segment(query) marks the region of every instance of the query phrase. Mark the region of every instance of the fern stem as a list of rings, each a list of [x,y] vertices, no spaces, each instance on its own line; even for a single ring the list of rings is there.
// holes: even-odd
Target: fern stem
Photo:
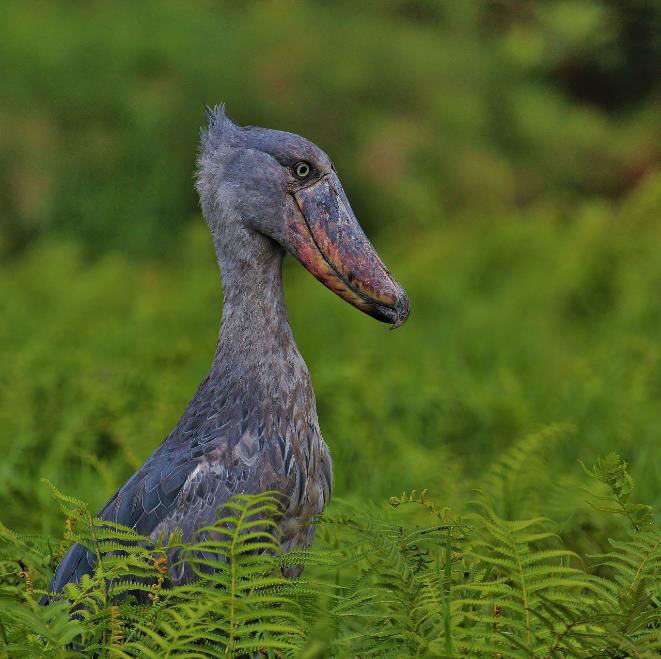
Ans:
[[[104,611],[107,607],[107,588],[105,574],[105,568],[99,545],[93,518],[92,517],[88,509],[86,509],[89,526],[94,545],[96,556],[98,562],[97,575],[100,571],[103,603]],[[102,645],[105,646],[107,641],[107,629],[104,628],[102,635]]]
[[[447,530],[444,573],[445,579],[444,589],[445,593],[444,627],[445,637],[445,646],[446,654],[450,657],[454,657],[454,652],[452,638],[452,623],[451,618],[450,603],[452,580],[452,571],[451,567],[452,553],[452,545],[451,526],[447,526]]]
[[[229,552],[229,559],[231,562],[231,586],[229,610],[229,636],[226,651],[227,655],[232,656],[234,650],[236,618],[236,609],[235,605],[237,596],[237,561],[235,553],[236,548],[236,544],[240,534],[240,529],[250,509],[250,505],[247,505],[241,509],[241,513],[237,521],[235,532],[232,536]]]
[[[647,563],[654,554],[661,544],[661,535],[657,541],[643,559],[639,565],[634,576],[634,578],[630,588],[633,588],[636,583],[640,577],[641,572]]]
[[[515,538],[512,538],[512,545],[514,549],[518,569],[520,577],[521,586],[521,590],[524,602],[525,620],[527,636],[529,657],[534,658],[532,642],[532,632],[529,605],[529,600],[524,571],[520,553]]]

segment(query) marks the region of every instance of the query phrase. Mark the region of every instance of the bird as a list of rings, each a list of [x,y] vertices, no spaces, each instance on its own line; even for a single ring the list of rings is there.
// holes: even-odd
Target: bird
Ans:
[[[132,528],[140,535],[165,541],[177,530],[184,543],[194,540],[197,530],[214,522],[218,508],[234,495],[273,491],[283,495],[283,511],[277,523],[282,551],[310,546],[314,535],[313,519],[323,511],[331,495],[333,477],[331,457],[320,430],[314,393],[308,370],[294,340],[283,296],[282,265],[285,254],[290,253],[317,279],[346,302],[378,320],[399,328],[408,318],[410,306],[408,296],[383,263],[357,221],[330,158],[319,147],[297,134],[254,126],[240,126],[232,121],[221,104],[207,109],[207,122],[201,133],[195,181],[202,213],[208,225],[221,275],[223,298],[220,334],[210,368],[178,422],[163,442],[105,505],[96,517]],[[94,572],[95,554],[78,543],[72,545],[57,567],[43,604],[62,595],[64,586]],[[168,578],[172,584],[189,583],[196,575],[184,562],[170,561]],[[302,566],[283,567],[286,577],[299,576]]]

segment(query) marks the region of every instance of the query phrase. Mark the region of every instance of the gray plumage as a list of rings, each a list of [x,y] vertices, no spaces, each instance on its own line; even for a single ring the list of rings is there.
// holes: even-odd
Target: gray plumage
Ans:
[[[99,517],[134,528],[139,534],[167,539],[178,528],[187,542],[194,539],[196,530],[215,521],[216,509],[234,494],[275,490],[287,496],[279,528],[283,550],[310,545],[315,530],[309,521],[323,510],[331,495],[332,469],[328,448],[319,429],[315,398],[306,366],[293,338],[284,304],[281,271],[285,251],[291,252],[324,284],[363,311],[399,326],[408,316],[408,299],[373,251],[351,211],[334,168],[326,154],[310,142],[294,134],[254,127],[238,127],[227,118],[222,106],[211,110],[198,161],[197,186],[203,212],[209,226],[221,272],[224,298],[220,336],[208,376],[204,379],[173,431],[100,512]],[[70,581],[78,582],[94,569],[94,555],[79,544],[74,544],[59,564],[50,589],[57,594]],[[187,565],[171,568],[171,582],[183,583],[194,577]],[[312,170],[306,179],[297,178],[296,164],[303,162]]]

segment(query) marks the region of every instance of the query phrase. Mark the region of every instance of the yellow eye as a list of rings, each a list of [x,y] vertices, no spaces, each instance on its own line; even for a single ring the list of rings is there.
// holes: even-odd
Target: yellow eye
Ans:
[[[310,164],[304,161],[299,161],[294,165],[293,170],[294,174],[297,178],[302,180],[307,178],[311,172],[311,168]]]

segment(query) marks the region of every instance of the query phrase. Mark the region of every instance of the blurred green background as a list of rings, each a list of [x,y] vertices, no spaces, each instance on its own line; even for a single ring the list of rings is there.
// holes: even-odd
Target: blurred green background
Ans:
[[[2,0],[0,15],[0,520],[10,527],[60,533],[62,519],[40,476],[98,509],[170,431],[207,369],[214,348],[221,305],[216,263],[193,189],[194,160],[204,105],[224,101],[235,121],[297,131],[320,145],[332,156],[358,218],[412,298],[412,317],[394,334],[331,295],[290,258],[286,267],[286,292],[294,331],[316,387],[321,426],[335,460],[336,496],[381,501],[405,489],[428,487],[436,501],[461,508],[498,459],[530,433],[544,432],[540,450],[526,457],[504,491],[490,493],[502,515],[543,514],[555,519],[571,545],[597,545],[617,521],[601,519],[585,504],[580,466],[614,449],[629,461],[640,499],[661,509],[661,122],[660,118],[661,6],[658,2],[373,0],[364,2],[206,1],[83,2]]]

